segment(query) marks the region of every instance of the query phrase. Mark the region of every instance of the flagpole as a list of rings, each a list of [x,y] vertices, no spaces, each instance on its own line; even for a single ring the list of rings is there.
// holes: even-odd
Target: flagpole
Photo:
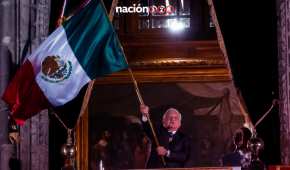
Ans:
[[[62,9],[60,19],[64,16],[65,9],[67,2],[67,0],[64,0]]]
[[[85,112],[85,111],[87,108],[90,97],[94,86],[95,80],[92,80],[89,84],[84,97],[80,112],[79,117],[77,121],[76,125],[79,123],[80,119]],[[140,104],[144,104],[144,102],[141,94],[136,80],[134,76],[131,68],[129,67],[128,66],[128,70],[134,85],[137,96]],[[151,120],[149,116],[147,116],[148,122],[149,124],[153,135],[154,141],[158,147],[160,144],[155,131]],[[109,19],[111,23],[113,20],[115,7],[117,6],[118,2],[118,0],[113,0],[109,14]],[[166,164],[165,160],[163,156],[161,156],[161,157],[162,162],[165,168]],[[128,65],[129,66],[129,64],[124,52],[123,50],[125,60]],[[104,2],[102,1],[101,1],[102,3]],[[122,48],[121,44],[120,45]]]
[[[129,67],[128,66],[128,70],[129,72],[131,77],[134,84],[135,90],[140,104],[144,105],[144,102],[142,97],[136,80],[134,76],[131,68]],[[153,124],[149,116],[146,116],[152,133],[154,139],[154,143],[155,142],[157,147],[161,145],[160,144],[155,131],[154,128]],[[164,156],[161,156],[161,159],[164,167],[166,166],[166,162],[165,161]],[[124,55],[126,62],[128,63],[126,56]]]
[[[64,22],[66,18],[64,17],[64,13],[66,8],[67,2],[67,0],[64,0],[62,8],[61,13],[58,20],[57,19],[57,23],[56,27],[58,27]]]
[[[141,94],[136,80],[133,74],[132,68],[128,67],[128,70],[134,85],[137,96],[140,104],[144,105],[144,101]],[[156,146],[160,146],[160,144],[155,131],[154,128],[153,124],[149,116],[147,116],[147,118],[151,131],[153,135],[154,141],[156,144]],[[113,0],[111,7],[111,9],[109,15],[109,19],[112,23],[113,20],[115,10],[114,12],[114,10],[118,3],[118,0]],[[166,164],[165,160],[163,156],[161,156],[161,157],[162,162],[165,168]],[[128,66],[129,66],[129,63],[125,54],[124,51],[123,51],[125,60]],[[122,48],[121,44],[120,45]],[[121,49],[123,50],[123,48]]]

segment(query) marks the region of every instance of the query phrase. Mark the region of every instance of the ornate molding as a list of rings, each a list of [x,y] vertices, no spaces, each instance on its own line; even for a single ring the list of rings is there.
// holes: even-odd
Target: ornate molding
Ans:
[[[173,42],[163,42],[143,43],[145,42],[137,43],[124,43],[124,50],[129,62],[129,64],[137,81],[143,83],[173,82],[205,82],[228,81],[232,80],[229,68],[227,68],[226,61],[221,50],[216,40],[214,41],[195,41]],[[128,71],[122,71],[103,78],[98,79],[97,84],[131,83],[132,81]]]
[[[169,69],[155,70],[139,70],[133,71],[134,76],[138,82],[143,83],[159,83],[161,82],[165,83],[170,82],[204,82],[231,81],[230,75],[229,71],[225,68],[198,68],[194,69],[190,68],[190,69],[185,68],[181,69],[173,69],[167,68]],[[94,83],[98,84],[111,84],[130,83],[132,82],[131,77],[128,71],[123,71],[121,72],[115,73],[109,76],[100,78]]]
[[[203,56],[205,57],[193,58],[159,58],[146,60],[142,60],[131,62],[130,61],[130,66],[133,68],[142,68],[144,67],[148,69],[148,67],[193,67],[209,66],[209,67],[213,65],[218,66],[225,66],[225,61],[218,56]]]

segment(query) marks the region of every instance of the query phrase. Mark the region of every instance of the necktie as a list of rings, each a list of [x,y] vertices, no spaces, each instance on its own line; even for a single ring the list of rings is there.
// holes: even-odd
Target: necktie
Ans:
[[[170,143],[173,139],[174,133],[172,132],[168,132],[169,136],[169,141]]]

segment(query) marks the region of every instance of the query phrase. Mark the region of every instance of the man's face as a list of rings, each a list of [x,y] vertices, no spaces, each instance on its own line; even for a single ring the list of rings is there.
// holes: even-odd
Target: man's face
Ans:
[[[163,120],[163,126],[170,131],[174,131],[178,130],[181,125],[181,121],[179,115],[180,114],[173,110],[170,110],[165,116]]]

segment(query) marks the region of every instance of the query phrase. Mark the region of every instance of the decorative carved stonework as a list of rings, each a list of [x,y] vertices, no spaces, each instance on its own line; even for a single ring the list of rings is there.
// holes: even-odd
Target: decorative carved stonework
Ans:
[[[17,31],[16,44],[16,48],[18,52],[16,56],[19,62],[21,62],[23,55],[28,55],[39,46],[42,41],[46,38],[48,34],[50,11],[50,0],[40,0],[38,1],[24,0],[16,3],[16,13],[19,18],[15,19],[18,20]],[[26,121],[25,125],[21,127],[20,132],[21,137],[19,153],[19,158],[21,161],[21,170],[49,170],[49,164],[48,144],[49,138],[48,137],[49,127],[48,129],[49,121],[47,111],[43,111],[30,119]],[[25,51],[26,46],[30,47],[30,52],[29,50]]]
[[[290,92],[290,65],[289,61],[290,50],[289,46],[290,34],[289,28],[290,20],[289,0],[277,0],[277,6],[278,26],[277,30],[278,34],[278,51],[279,85],[279,93],[281,102],[279,107],[280,109],[280,136],[281,160],[282,164],[290,164],[290,100],[289,96]]]
[[[141,43],[136,42],[132,43],[124,43],[123,45],[125,53],[129,61],[129,63],[132,68],[141,69],[156,68],[172,66],[179,68],[186,66],[191,68],[195,67],[216,66],[224,67],[226,65],[225,60],[216,40],[211,41],[190,41],[168,42],[163,42]]]
[[[227,67],[225,58],[216,40],[214,41],[195,41],[173,42],[164,42],[142,43],[125,43],[123,47],[129,62],[129,65],[132,69],[135,77],[138,82],[156,83],[161,82],[208,82],[227,81],[231,81],[231,75],[229,70]],[[95,83],[98,84],[131,83],[131,78],[129,72],[125,70],[125,71],[115,73],[109,76],[103,78],[99,78]]]
[[[0,31],[1,45],[5,50],[1,50],[1,58],[7,57],[11,60],[5,64],[7,64],[11,61],[11,69],[3,70],[3,66],[1,67],[4,74],[0,71],[3,76],[11,74],[14,69],[21,64],[25,57],[33,50],[44,40],[48,33],[50,10],[50,0],[40,0],[36,1],[28,0],[15,1],[3,0],[1,2],[0,23]],[[21,170],[46,170],[49,168],[48,159],[48,117],[47,112],[42,112],[26,122],[26,124],[20,129],[21,137],[20,143],[17,148],[14,144],[8,145],[3,145],[0,149],[4,152],[1,152],[1,170],[8,170],[9,159],[11,158],[11,154],[14,153],[21,162]],[[1,123],[3,126],[7,125],[6,120],[1,118]],[[1,84],[1,92],[5,89],[6,85]],[[1,102],[1,113],[7,110],[3,107]],[[6,118],[7,120],[7,113],[6,114]]]
[[[225,60],[221,51],[219,48],[217,41],[185,41],[183,42],[165,42],[143,43],[125,43],[123,46],[131,67],[138,69],[145,69],[169,67],[174,67],[178,68],[185,67],[191,67],[189,68],[199,67],[214,66],[225,67]]]
[[[147,83],[170,82],[211,82],[230,81],[231,79],[229,78],[230,74],[229,73],[226,69],[220,68],[207,68],[209,69],[203,68],[199,68],[195,69],[177,69],[173,70],[169,69],[155,70],[139,70],[137,71],[133,70],[134,77],[135,77],[138,82]],[[130,75],[127,71],[125,71],[121,72],[115,73],[107,77],[105,77],[101,78],[94,82],[97,84],[113,84],[128,83],[132,82]]]
[[[138,61],[138,60],[130,64],[131,67],[140,67],[138,68],[146,67],[147,69],[151,67],[160,67],[164,66],[169,67],[175,67],[179,66],[190,67],[205,65],[205,66],[210,65],[221,65],[221,66],[225,64],[224,61],[219,58],[215,58],[214,56],[212,57],[205,58],[207,57],[200,58],[194,58],[196,59],[188,58],[159,58],[148,60]]]

